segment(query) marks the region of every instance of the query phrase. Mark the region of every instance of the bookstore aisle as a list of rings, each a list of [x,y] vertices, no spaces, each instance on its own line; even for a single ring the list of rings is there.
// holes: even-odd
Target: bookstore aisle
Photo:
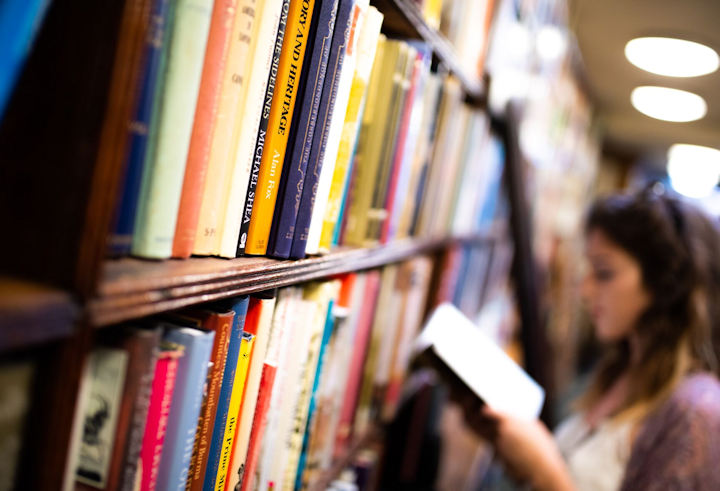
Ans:
[[[551,58],[512,48],[519,27],[531,33],[545,25],[567,25],[564,1],[453,0],[11,0],[0,5],[0,37],[5,39],[0,78],[0,215],[5,232],[0,259],[0,489],[66,490],[265,490],[476,489],[491,457],[486,446],[467,428],[439,378],[415,364],[414,341],[433,308],[450,301],[546,387],[549,401],[557,374],[548,372],[543,346],[557,342],[572,320],[569,307],[551,312],[547,333],[534,275],[542,273],[557,287],[548,293],[567,300],[573,280],[553,270],[553,258],[577,258],[577,225],[595,174],[597,147],[589,102],[575,79],[570,52]],[[515,105],[511,80],[519,74],[535,89],[522,107]]]

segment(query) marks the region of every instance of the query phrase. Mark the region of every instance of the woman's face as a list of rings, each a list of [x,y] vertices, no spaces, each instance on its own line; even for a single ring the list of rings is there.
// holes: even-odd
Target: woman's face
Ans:
[[[630,334],[637,320],[650,303],[650,296],[642,282],[642,273],[639,263],[624,250],[615,244],[599,229],[592,229],[587,236],[586,253],[589,269],[584,279],[582,293],[589,312],[594,322],[597,337],[602,342],[612,342],[625,338]]]

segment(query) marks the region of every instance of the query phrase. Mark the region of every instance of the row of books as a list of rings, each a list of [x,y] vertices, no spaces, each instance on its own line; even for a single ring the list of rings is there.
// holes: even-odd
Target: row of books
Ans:
[[[428,222],[449,220],[453,213],[443,209],[442,219],[431,218],[432,210],[420,210],[452,185],[462,182],[462,169],[482,174],[486,125],[481,112],[464,105],[461,85],[449,76],[430,72],[430,48],[418,42],[386,39],[380,32],[383,15],[363,0],[168,0],[147,0],[147,42],[134,47],[142,58],[141,76],[130,90],[136,95],[136,110],[127,135],[125,173],[110,245],[111,252],[150,258],[188,257],[192,254],[231,257],[246,254],[296,258],[326,252],[336,244],[367,246],[442,228]]]
[[[346,453],[356,437],[366,434],[376,422],[391,419],[398,404],[414,338],[419,328],[428,296],[432,265],[430,258],[420,256],[406,262],[373,270],[212,304],[199,309],[187,309],[149,321],[147,326],[125,326],[102,333],[87,365],[77,412],[82,421],[75,451],[77,489],[202,489],[206,490],[305,489],[317,482],[336,459]]]

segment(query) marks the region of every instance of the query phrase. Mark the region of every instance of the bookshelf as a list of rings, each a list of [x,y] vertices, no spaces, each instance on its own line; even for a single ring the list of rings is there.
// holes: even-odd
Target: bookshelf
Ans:
[[[385,15],[384,29],[389,33],[395,35],[421,39],[432,47],[434,56],[453,74],[459,79],[469,99],[476,101],[481,101],[485,94],[485,85],[482,80],[462,67],[452,45],[445,36],[426,22],[416,4],[411,0],[373,0],[371,3],[377,6]]]
[[[105,259],[105,249],[122,171],[121,143],[118,135],[123,134],[123,95],[113,94],[114,36],[98,32],[117,32],[122,2],[92,2],[85,0],[69,5],[53,1],[46,25],[39,33],[36,52],[31,54],[6,115],[8,123],[0,137],[0,163],[5,169],[0,184],[3,206],[3,225],[24,239],[15,243],[6,241],[0,250],[3,273],[29,277],[35,284],[14,279],[0,280],[0,351],[30,350],[42,344],[42,380],[37,389],[36,406],[55,408],[43,428],[33,428],[27,441],[45,440],[41,451],[21,464],[22,484],[31,489],[59,489],[68,460],[72,422],[85,358],[92,348],[96,329],[206,302],[383,266],[427,254],[436,254],[458,245],[490,246],[507,238],[508,226],[502,223],[482,233],[450,237],[405,239],[370,248],[340,247],[325,255],[287,262],[257,256],[229,260],[201,257],[179,260],[151,261],[131,258]],[[409,0],[381,0],[371,2],[386,15],[385,32],[426,41],[442,70],[457,76],[465,98],[477,103],[486,95],[483,81],[463,69],[448,39],[425,22],[418,8]],[[349,450],[322,478],[321,483],[329,484],[363,447],[380,439],[381,429],[376,426],[352,443]],[[50,102],[46,125],[37,130],[37,140],[48,144],[30,148],[8,147],[28,126],[35,127],[35,114],[43,112]],[[85,99],[87,105],[71,118],[67,118],[65,103],[56,102],[62,92],[69,101]],[[53,91],[45,90],[47,66],[52,68],[55,84]],[[87,57],[75,57],[81,45],[85,50],[88,38],[101,40],[87,48]],[[85,28],[65,32],[68,18]],[[65,122],[73,131],[62,134],[55,129]],[[66,67],[56,60],[76,59],[76,65]],[[92,73],[95,78],[77,77],[71,68],[82,74]],[[12,211],[19,207],[27,211],[22,217]],[[68,40],[56,46],[51,41],[64,38]],[[30,472],[33,467],[43,468],[41,473]],[[102,25],[92,22],[102,17]]]
[[[326,255],[294,261],[286,261],[262,257],[227,260],[215,258],[193,258],[181,261],[160,261],[154,262],[131,258],[126,258],[106,262],[97,297],[89,302],[88,309],[91,325],[102,326],[200,303],[291,285],[349,272],[364,270],[398,262],[421,254],[435,252],[456,244],[490,244],[504,237],[505,227],[497,226],[483,234],[442,239],[408,239],[372,248],[359,248],[341,247]]]

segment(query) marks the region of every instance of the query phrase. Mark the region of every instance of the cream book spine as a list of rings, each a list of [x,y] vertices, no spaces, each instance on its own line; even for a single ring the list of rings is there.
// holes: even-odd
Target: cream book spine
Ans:
[[[258,28],[257,41],[252,58],[252,65],[249,69],[245,104],[238,106],[239,123],[236,128],[233,152],[230,157],[233,162],[233,172],[228,182],[232,190],[228,195],[224,207],[224,221],[219,248],[219,255],[228,258],[236,257],[237,253],[240,229],[249,182],[252,177],[254,156],[259,126],[264,104],[264,98],[271,73],[279,56],[276,47],[281,16],[286,20],[288,3],[281,0],[266,0]]]
[[[225,62],[218,113],[214,122],[206,181],[202,195],[199,219],[193,250],[194,255],[214,255],[219,253],[220,233],[222,227],[223,211],[222,207],[226,195],[229,190],[227,184],[231,169],[231,162],[233,138],[240,114],[236,108],[242,105],[247,88],[246,79],[252,48],[257,38],[257,21],[262,9],[263,0],[241,0],[237,3],[233,23],[230,48]]]

